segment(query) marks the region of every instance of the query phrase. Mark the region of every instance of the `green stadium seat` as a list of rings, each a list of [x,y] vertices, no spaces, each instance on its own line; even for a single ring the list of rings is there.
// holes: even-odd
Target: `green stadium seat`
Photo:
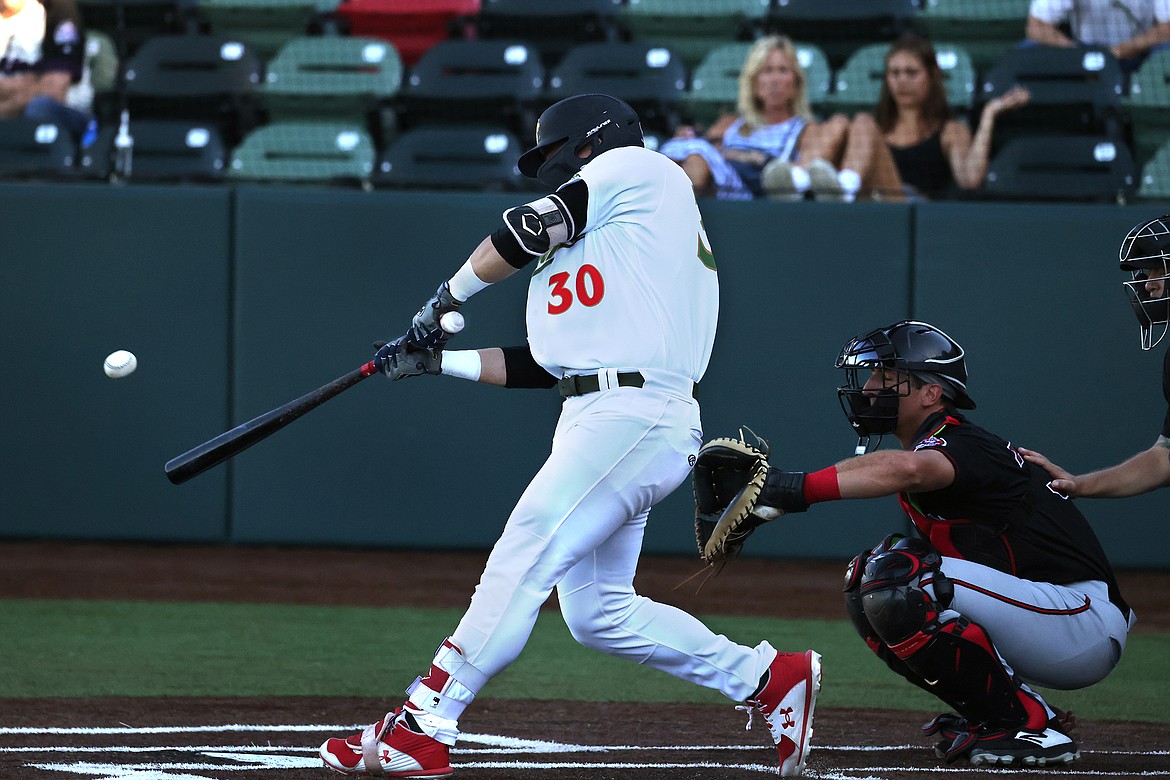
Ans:
[[[1099,47],[1060,47],[1033,46],[1011,49],[982,80],[981,103],[1000,96],[1017,85],[1027,88],[1031,95],[1029,103],[1021,108],[1000,115],[996,127],[996,144],[1018,136],[1033,134],[1063,134],[1108,135],[1121,140],[1121,99],[1123,92],[1123,77],[1120,64],[1107,49]]]
[[[268,65],[265,82],[258,94],[271,120],[304,119],[343,120],[359,123],[366,122],[388,101],[398,94],[402,81],[403,65],[393,45],[381,39],[356,37],[304,37],[289,41]]]
[[[722,114],[735,112],[738,95],[738,81],[746,55],[753,44],[748,41],[722,45],[711,51],[699,66],[694,70],[686,100],[696,124],[709,125]],[[831,75],[826,56],[816,45],[796,42],[798,60],[805,73],[810,104],[816,109],[825,103],[829,93]]]
[[[0,178],[23,179],[55,179],[69,176],[73,170],[77,157],[77,143],[69,132],[55,124],[21,117],[0,119]]]
[[[516,162],[523,149],[513,134],[500,127],[476,126],[443,126],[419,127],[401,134],[379,158],[372,182],[377,187],[483,190],[523,190],[528,180],[519,173]]]
[[[827,54],[831,67],[838,68],[858,49],[871,43],[888,42],[911,30],[917,9],[917,0],[775,0],[768,21],[768,29],[777,31],[795,40],[815,42]]]
[[[1138,194],[1138,198],[1144,200],[1157,200],[1170,201],[1170,141],[1157,149],[1150,159],[1142,166]]]
[[[131,119],[189,119],[216,122],[227,143],[234,144],[259,123],[259,105],[254,95],[261,82],[263,63],[257,54],[239,39],[214,35],[155,36],[146,41],[124,67],[124,88]]]
[[[290,122],[274,122],[251,132],[233,152],[228,174],[232,180],[325,183],[339,181],[368,181],[374,169],[375,151],[370,135],[355,124],[315,122]]]
[[[523,42],[512,40],[451,40],[437,44],[427,51],[411,70],[399,96],[399,121],[404,129],[435,123],[460,124],[474,122],[505,126],[525,141],[533,135],[538,103],[544,98],[544,69],[537,50]]]
[[[770,8],[769,0],[630,0],[622,9],[619,19],[632,40],[665,47],[675,52],[689,68],[696,68],[711,50],[731,42],[751,39],[762,26]]]
[[[1140,163],[1149,159],[1165,144],[1170,141],[1170,51],[1162,50],[1152,53],[1136,72],[1132,74],[1128,96],[1122,98],[1122,104],[1129,116],[1133,137],[1135,155]]]
[[[930,40],[945,40],[961,46],[968,51],[977,70],[984,71],[993,66],[998,59],[1024,39],[1030,0],[926,0],[916,16],[916,24]]]
[[[851,114],[863,111],[873,111],[879,99],[884,78],[885,59],[890,47],[887,43],[866,45],[855,52],[837,73],[835,90],[827,102],[836,110]],[[952,109],[962,112],[971,110],[976,89],[975,71],[970,57],[962,47],[947,43],[934,43],[936,59],[944,78],[948,104]]]
[[[616,96],[630,104],[638,113],[644,128],[652,132],[671,133],[678,122],[686,98],[687,70],[682,61],[668,49],[647,42],[581,44],[571,49],[549,75],[547,97],[551,103],[572,95],[595,92]]]
[[[132,123],[130,128],[134,141],[130,181],[220,182],[226,176],[228,157],[227,149],[217,129],[211,124],[177,120],[140,120]],[[89,178],[106,179],[113,173],[114,141],[119,127],[111,125],[103,128],[93,145],[83,151],[80,162],[81,171]]]
[[[1136,165],[1127,146],[1106,136],[1068,135],[1036,135],[1016,138],[1008,142],[990,161],[982,193],[991,198],[1029,200],[1090,201],[1097,202],[1124,202],[1134,195],[1138,177]]]
[[[76,0],[86,32],[97,30],[106,33],[114,44],[116,56],[123,61],[133,55],[146,40],[156,36],[196,31],[198,26],[196,0]]]
[[[247,42],[261,57],[267,60],[276,55],[283,45],[292,39],[309,34],[311,22],[319,15],[334,11],[338,0],[198,0],[199,11],[209,24],[211,32],[240,38]]]
[[[617,40],[616,15],[622,6],[622,0],[484,0],[475,24],[480,38],[527,40],[539,51],[546,67],[551,66],[571,48],[581,43]]]

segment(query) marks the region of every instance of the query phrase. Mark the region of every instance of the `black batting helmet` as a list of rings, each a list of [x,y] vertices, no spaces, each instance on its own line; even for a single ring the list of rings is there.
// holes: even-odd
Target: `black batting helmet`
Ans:
[[[896,387],[876,391],[864,389],[870,370],[883,368],[908,373],[921,381],[941,385],[944,395],[959,409],[975,409],[975,404],[966,391],[967,374],[964,349],[940,329],[925,322],[906,320],[852,338],[843,348],[836,362],[836,367],[846,370],[846,383],[838,388],[839,400],[851,424],[860,436],[880,435],[893,432],[897,424],[898,398],[909,393],[909,386],[903,393]]]
[[[546,109],[538,119],[536,130],[536,145],[519,157],[518,167],[523,175],[537,180],[555,190],[578,172],[588,160],[579,158],[579,153],[589,145],[592,149],[591,157],[614,148],[626,146],[643,146],[644,142],[638,114],[627,104],[616,98],[601,94],[584,94],[563,99]],[[558,144],[564,144],[546,160],[545,151]]]
[[[1131,274],[1131,279],[1123,283],[1140,327],[1142,349],[1148,350],[1159,343],[1165,335],[1170,321],[1170,298],[1166,286],[1170,280],[1163,284],[1159,297],[1153,297],[1146,283],[1151,279],[1166,279],[1170,274],[1170,215],[1165,215],[1139,224],[1132,228],[1123,240],[1119,253],[1120,269]]]

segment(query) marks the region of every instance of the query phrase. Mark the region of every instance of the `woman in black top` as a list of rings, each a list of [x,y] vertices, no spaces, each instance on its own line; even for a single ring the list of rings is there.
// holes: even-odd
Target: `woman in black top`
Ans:
[[[966,123],[950,115],[941,71],[930,41],[910,34],[893,43],[886,57],[886,72],[875,114],[858,114],[852,121],[841,165],[843,180],[851,176],[860,181],[860,195],[898,201],[913,193],[928,198],[946,197],[956,189],[978,189],[985,177],[994,122],[1000,112],[1024,106],[1031,96],[1020,86],[986,103],[977,131],[973,136]]]

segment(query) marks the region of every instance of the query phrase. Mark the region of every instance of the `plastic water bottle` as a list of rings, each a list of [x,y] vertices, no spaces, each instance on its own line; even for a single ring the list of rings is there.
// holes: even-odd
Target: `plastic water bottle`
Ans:
[[[128,110],[122,110],[119,128],[114,141],[115,150],[114,173],[117,178],[126,179],[131,176],[132,168],[133,145],[134,141],[129,129],[129,114]]]

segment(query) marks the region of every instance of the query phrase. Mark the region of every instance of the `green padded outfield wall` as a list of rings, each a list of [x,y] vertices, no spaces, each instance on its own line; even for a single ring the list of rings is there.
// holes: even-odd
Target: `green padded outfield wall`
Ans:
[[[0,423],[0,534],[11,537],[220,541],[226,533],[226,473],[209,473],[194,491],[179,492],[163,478],[162,465],[180,445],[192,445],[227,425],[229,259],[230,192],[220,189],[0,184],[0,198],[8,204],[0,238]],[[121,347],[135,352],[140,362],[137,372],[120,380],[108,379],[101,368],[106,355]]]
[[[18,231],[6,231],[0,263],[0,351],[7,373],[0,416],[6,443],[0,481],[0,536],[214,541],[371,546],[483,548],[494,542],[513,504],[547,453],[560,401],[553,391],[508,391],[440,377],[391,384],[375,376],[224,465],[175,488],[166,481],[161,466],[170,456],[340,376],[369,358],[372,340],[400,334],[414,310],[496,224],[515,196],[242,186],[237,189],[13,185],[2,187],[10,202],[28,204]],[[836,351],[854,333],[912,314],[935,321],[968,347],[977,420],[1076,469],[1112,463],[1152,443],[1162,413],[1156,356],[1141,352],[1113,259],[1120,238],[1148,209],[1058,206],[705,203],[703,211],[721,276],[721,325],[710,370],[700,390],[707,436],[732,435],[744,423],[772,442],[777,464],[811,470],[851,455],[855,441],[836,398]],[[846,558],[906,524],[892,499],[824,505],[764,528],[752,540],[753,555]],[[1131,499],[1083,503],[1115,561],[1126,567],[1170,567],[1165,493]],[[484,292],[466,306],[468,326],[455,343],[461,348],[520,343],[525,285],[522,275]],[[649,552],[692,554],[690,487],[686,484],[653,512],[645,546]],[[100,372],[103,355],[120,347],[138,352],[142,367],[133,376],[114,382]],[[61,213],[73,214],[68,231],[60,227]]]

